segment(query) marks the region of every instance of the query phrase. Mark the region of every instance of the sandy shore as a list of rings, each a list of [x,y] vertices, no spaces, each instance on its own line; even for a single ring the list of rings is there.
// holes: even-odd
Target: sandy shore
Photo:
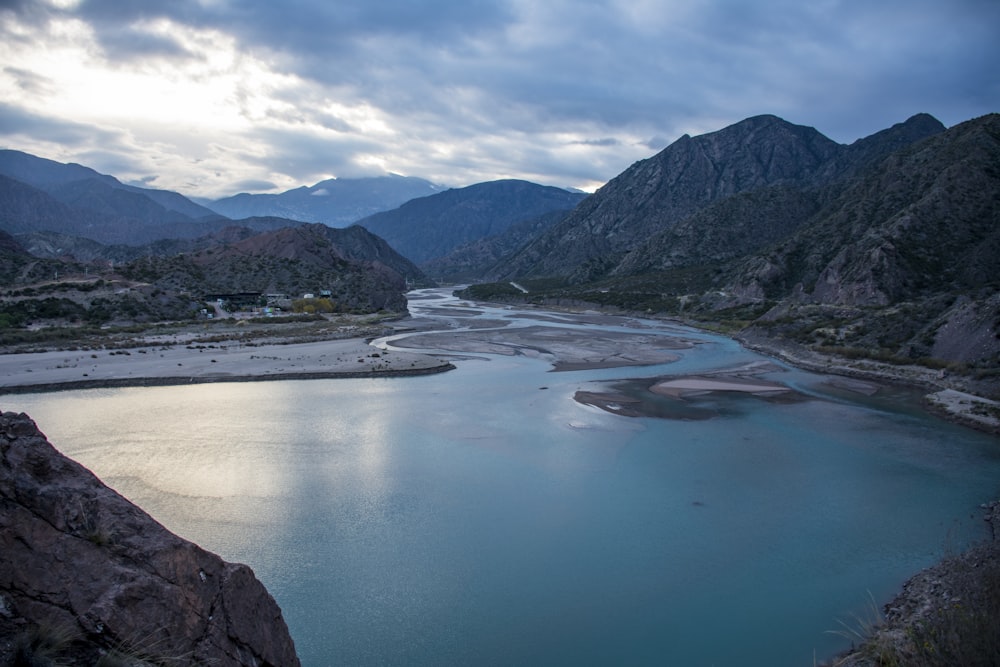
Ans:
[[[721,391],[748,393],[758,395],[767,395],[791,391],[785,385],[764,380],[752,380],[744,378],[734,377],[714,378],[698,376],[688,376],[661,381],[649,388],[652,392],[677,398],[698,393]]]
[[[919,387],[926,392],[924,404],[927,409],[945,419],[992,434],[1000,434],[1000,402],[983,396],[996,394],[998,390],[996,382],[978,382],[971,378],[915,365],[893,365],[869,359],[846,359],[818,352],[796,345],[763,338],[743,335],[735,337],[745,347],[782,360],[798,368],[840,377],[839,383],[845,388],[853,389],[849,383],[862,383],[866,380]]]
[[[0,393],[36,392],[94,387],[169,385],[211,382],[353,377],[396,376],[442,372],[455,367],[448,362],[428,355],[405,352],[378,350],[361,339],[338,339],[303,343],[250,345],[233,341],[207,345],[194,342],[187,345],[152,345],[113,350],[83,351],[56,351],[0,355]]]

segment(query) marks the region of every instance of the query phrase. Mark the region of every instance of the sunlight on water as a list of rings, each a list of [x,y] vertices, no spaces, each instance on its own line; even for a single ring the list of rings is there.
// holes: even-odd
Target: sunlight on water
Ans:
[[[58,448],[80,461],[171,529],[232,560],[250,563],[283,608],[304,664],[732,664],[803,665],[847,647],[844,639],[826,632],[865,607],[869,592],[885,602],[912,573],[984,534],[977,507],[1000,491],[1000,460],[996,440],[938,421],[909,408],[905,398],[850,398],[825,390],[812,374],[792,370],[770,376],[811,391],[809,399],[777,404],[746,396],[705,397],[720,416],[700,421],[629,419],[574,402],[573,394],[602,380],[717,368],[760,358],[727,340],[699,333],[703,342],[675,363],[658,367],[550,373],[544,360],[515,356],[459,360],[455,372],[424,377],[218,384],[4,396],[2,408],[28,412]],[[486,309],[482,317],[503,318],[510,310]]]

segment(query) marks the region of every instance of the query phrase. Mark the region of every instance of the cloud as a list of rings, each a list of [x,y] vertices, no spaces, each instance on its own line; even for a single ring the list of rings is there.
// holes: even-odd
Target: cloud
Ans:
[[[101,37],[101,44],[107,58],[113,61],[124,61],[135,59],[163,58],[173,60],[194,58],[194,54],[172,36],[154,31],[133,26],[129,26],[122,29],[108,32]]]
[[[38,74],[29,70],[15,67],[4,67],[2,72],[12,78],[16,87],[25,93],[29,95],[45,96],[50,95],[54,92],[54,82],[49,78]]]
[[[0,0],[0,137],[23,146],[59,146],[60,156],[102,147],[106,153],[130,150],[130,179],[156,176],[161,187],[194,187],[197,194],[221,196],[247,182],[283,189],[336,176],[358,176],[393,171],[455,186],[507,176],[592,189],[680,135],[712,131],[751,115],[773,113],[847,143],[924,111],[950,125],[1000,107],[999,47],[994,32],[1000,21],[1000,4],[992,0],[900,0],[819,2],[716,0],[694,3],[677,0],[450,0],[361,2],[221,0],[100,0],[19,2]]]
[[[115,132],[61,118],[44,116],[4,102],[0,102],[0,136],[28,138],[37,142],[63,146],[69,148],[78,149],[99,143],[107,142],[113,144],[121,140],[121,135]]]
[[[255,179],[249,179],[232,183],[232,187],[236,193],[257,193],[273,191],[278,189],[277,185],[271,181]]]
[[[611,137],[596,139],[587,139],[575,141],[573,143],[581,145],[592,146],[616,146],[620,144],[620,141]]]

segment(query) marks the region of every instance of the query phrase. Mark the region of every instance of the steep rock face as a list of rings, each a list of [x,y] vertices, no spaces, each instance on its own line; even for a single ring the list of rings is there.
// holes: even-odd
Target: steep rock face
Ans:
[[[8,632],[28,633],[30,627],[59,628],[67,640],[59,664],[93,665],[99,656],[111,653],[140,653],[175,664],[294,666],[300,664],[279,607],[247,566],[229,563],[173,534],[101,482],[84,467],[58,453],[26,415],[7,412],[0,415],[0,618]]]
[[[627,253],[611,274],[625,276],[708,263],[715,264],[731,260],[761,249],[786,237],[817,210],[819,197],[813,189],[804,189],[781,186],[771,186],[731,196],[709,205],[665,230],[652,235]]]

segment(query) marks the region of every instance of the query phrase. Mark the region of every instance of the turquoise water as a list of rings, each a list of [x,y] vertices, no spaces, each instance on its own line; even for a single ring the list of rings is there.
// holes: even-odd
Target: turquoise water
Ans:
[[[698,333],[703,342],[674,363],[653,368],[550,373],[542,359],[481,355],[456,361],[457,371],[427,377],[246,383],[86,391],[3,397],[1,408],[28,412],[58,448],[84,464],[175,532],[235,561],[248,562],[280,603],[304,665],[518,664],[811,665],[850,645],[832,631],[867,609],[870,594],[884,603],[912,573],[985,534],[977,505],[1000,493],[1000,449],[996,440],[921,414],[904,391],[858,400],[824,390],[817,376],[792,369],[769,376],[810,393],[811,400],[775,404],[744,396],[718,399],[718,417],[704,421],[630,420],[573,402],[576,390],[599,388],[595,381],[717,368],[762,358],[725,339]],[[485,317],[507,317],[514,312],[488,308]]]

